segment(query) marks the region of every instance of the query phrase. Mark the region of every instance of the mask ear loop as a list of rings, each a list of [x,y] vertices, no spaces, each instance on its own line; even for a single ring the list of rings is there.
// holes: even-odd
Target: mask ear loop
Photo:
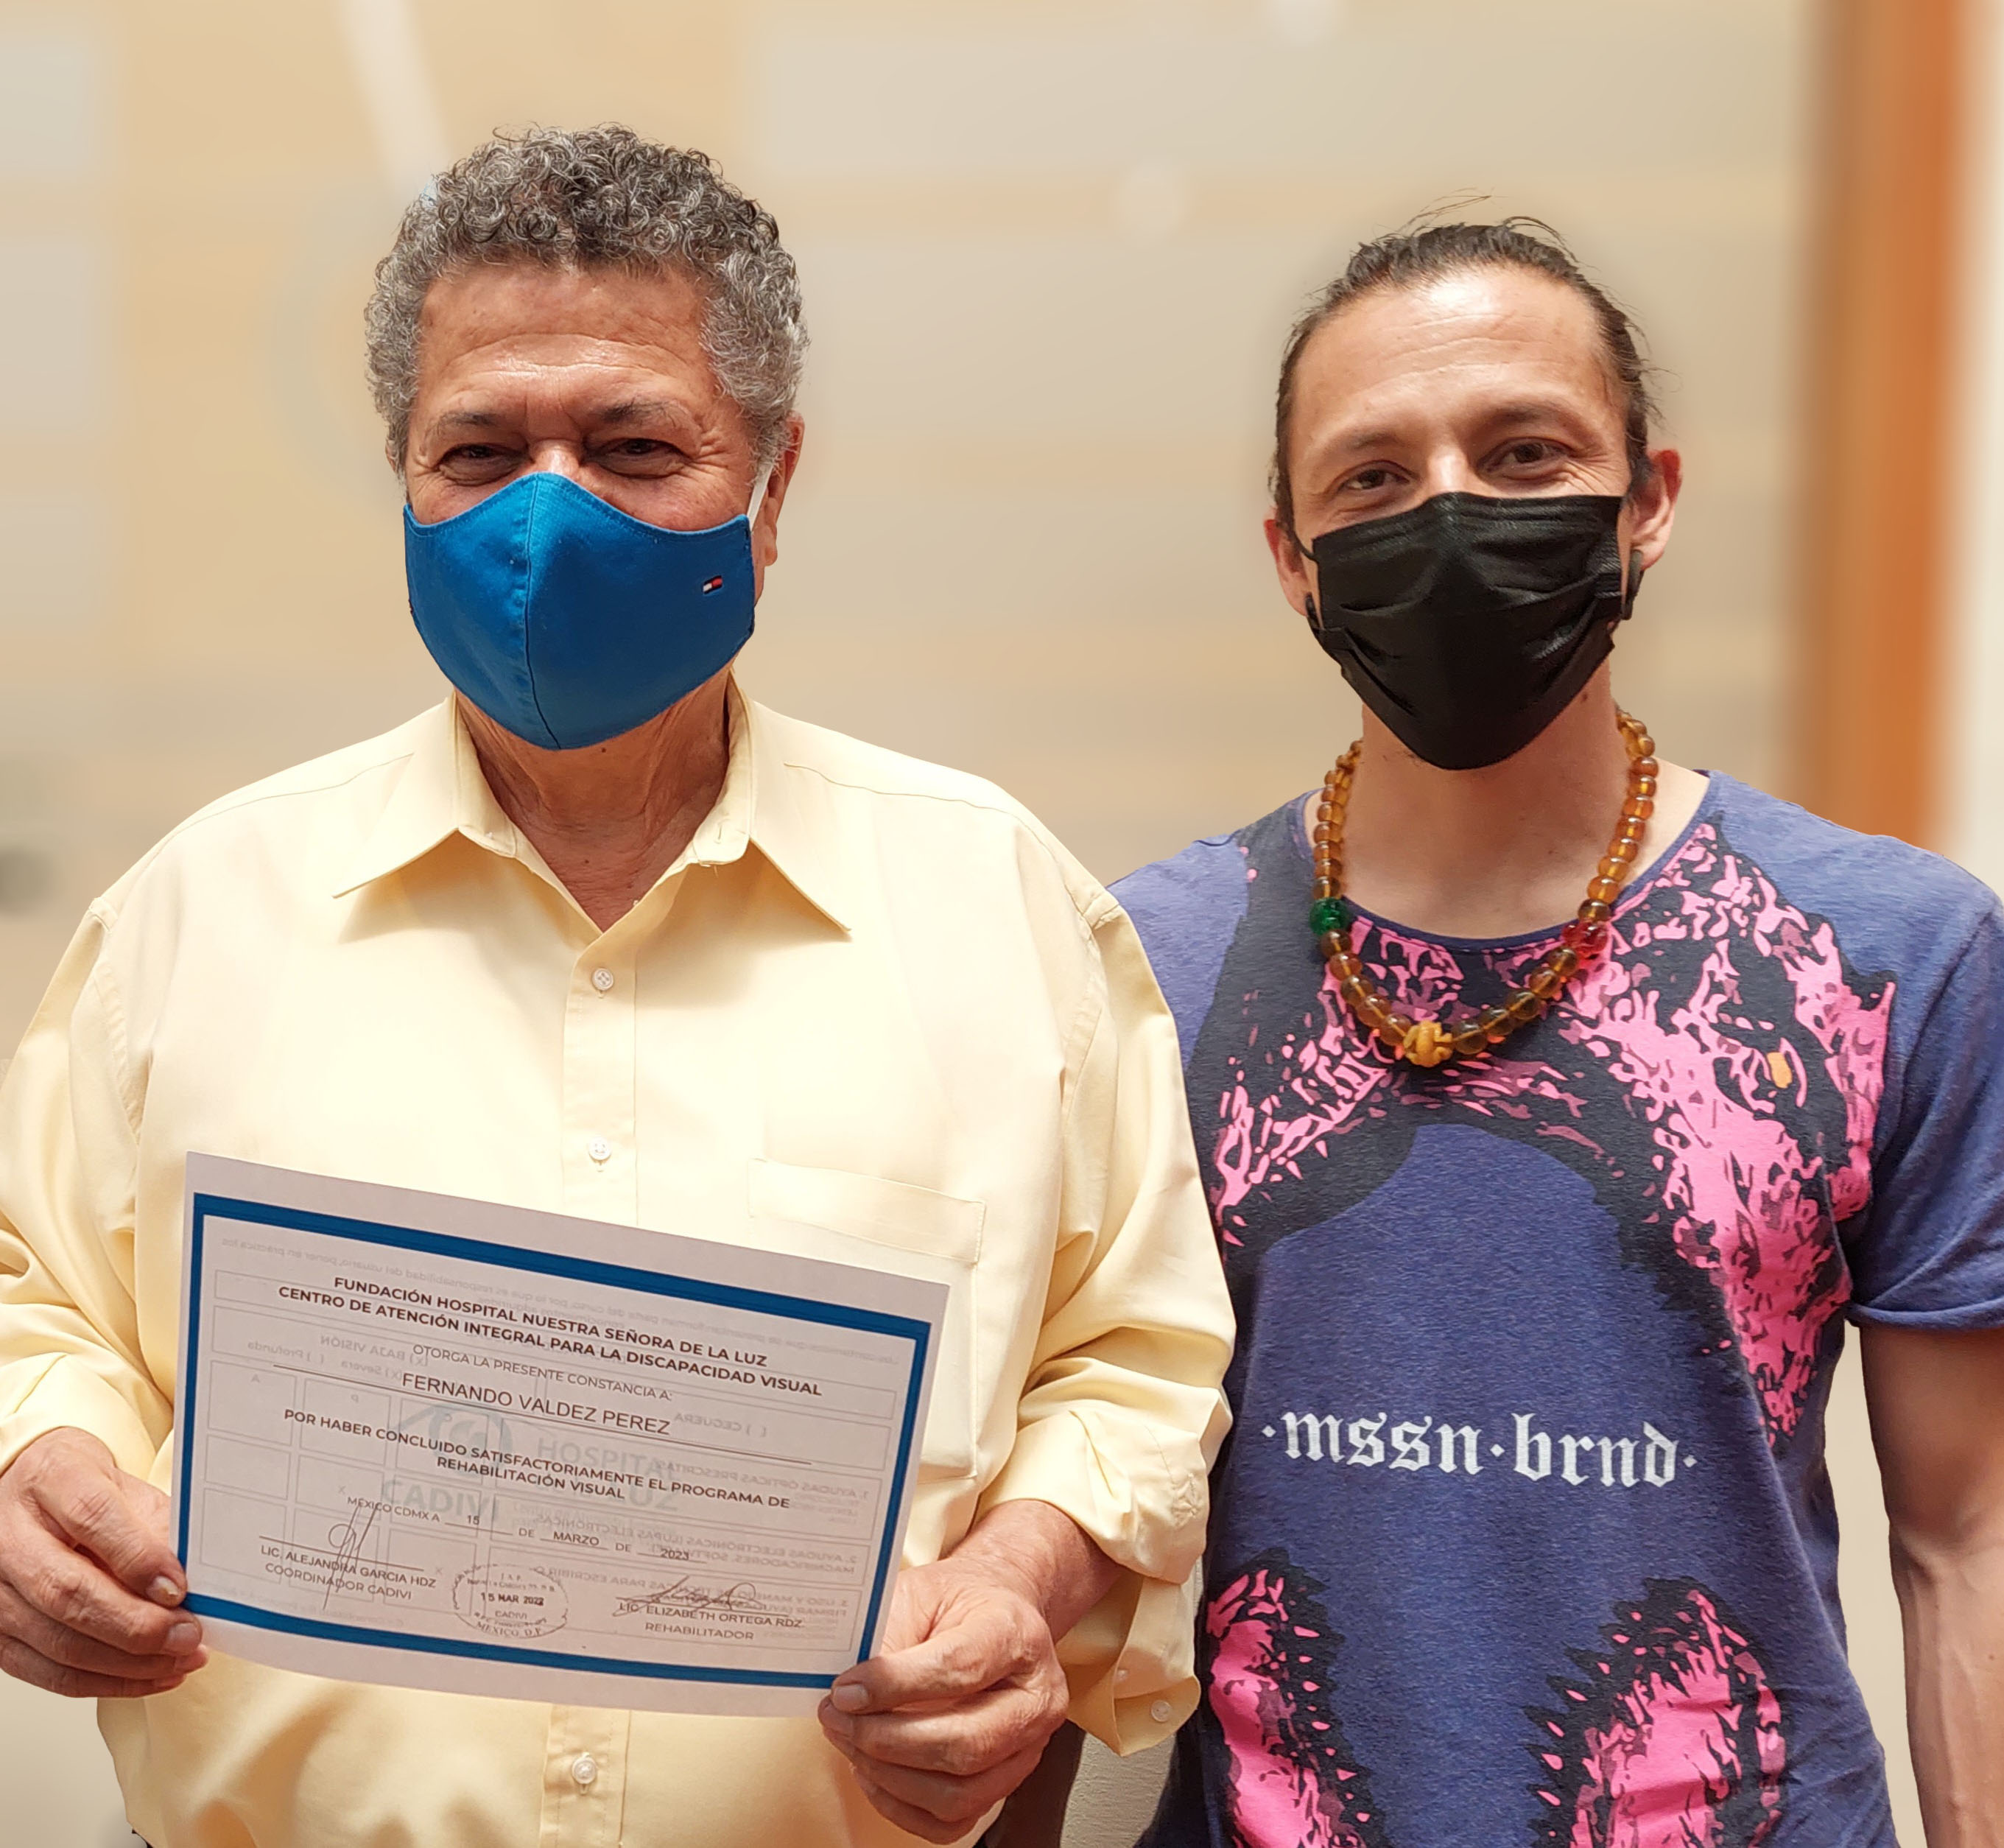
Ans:
[[[1312,629],[1320,633],[1323,628],[1315,594],[1312,591],[1305,594],[1305,612]],[[1304,545],[1290,525],[1289,537],[1298,555],[1312,564],[1314,561],[1314,554],[1310,549]]]
[[[1632,615],[1635,602],[1645,571],[1638,549],[1632,549],[1629,556],[1627,578],[1620,615],[1617,622],[1625,622]]]

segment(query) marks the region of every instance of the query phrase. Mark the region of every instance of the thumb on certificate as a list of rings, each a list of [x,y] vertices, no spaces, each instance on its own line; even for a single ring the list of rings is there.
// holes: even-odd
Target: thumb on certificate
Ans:
[[[1008,1671],[1009,1662],[997,1653],[994,1639],[979,1623],[963,1623],[939,1631],[911,1646],[882,1653],[845,1671],[834,1683],[829,1699],[837,1711],[850,1714],[888,1712],[913,1705],[954,1700],[984,1689]]]
[[[99,1457],[81,1459],[38,1483],[37,1499],[44,1514],[72,1545],[94,1558],[129,1590],[158,1604],[178,1605],[186,1596],[186,1578],[170,1542],[170,1503],[158,1489],[120,1469],[100,1445]]]

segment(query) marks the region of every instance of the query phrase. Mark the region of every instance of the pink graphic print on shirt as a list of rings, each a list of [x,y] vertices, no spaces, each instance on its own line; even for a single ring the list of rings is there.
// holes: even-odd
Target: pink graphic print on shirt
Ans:
[[[1772,1442],[1793,1435],[1814,1382],[1826,1328],[1850,1289],[1835,1229],[1869,1200],[1871,1141],[1881,1092],[1894,984],[1849,979],[1830,925],[1789,906],[1761,870],[1730,850],[1708,823],[1615,920],[1606,952],[1576,978],[1528,1057],[1512,1040],[1482,1057],[1421,1073],[1399,1066],[1357,1026],[1326,979],[1313,1017],[1277,1045],[1260,1046],[1256,1023],[1228,1063],[1212,1165],[1212,1208],[1227,1248],[1243,1243],[1248,1196],[1274,1197],[1357,1124],[1405,1110],[1468,1117],[1582,1158],[1610,1183],[1641,1195],[1639,1216],[1624,1230],[1659,1272],[1666,1258],[1707,1281],[1722,1318],[1721,1345],[1736,1351],[1761,1404]],[[1352,941],[1376,980],[1412,1011],[1453,1013],[1466,978],[1448,948],[1358,922]],[[1644,1131],[1646,1173],[1589,1133],[1589,1087]],[[1537,942],[1495,959],[1499,976],[1520,980],[1547,945]]]
[[[1235,1841],[1242,1848],[1391,1848],[1366,1776],[1354,1762],[1329,1706],[1330,1671],[1338,1643],[1312,1585],[1278,1550],[1262,1556],[1211,1600],[1205,1613],[1205,1639],[1210,1650],[1206,1695],[1230,1757],[1229,1801]]]
[[[1540,1773],[1530,1834],[1536,1848],[1762,1848],[1779,1822],[1788,1756],[1781,1702],[1756,1649],[1704,1587],[1689,1581],[1652,1581],[1641,1601],[1619,1608],[1596,1650],[1571,1652],[1580,1678],[1553,1678],[1558,1709],[1528,1712],[1539,1736],[1531,1750]],[[1256,1560],[1210,1601],[1205,1614],[1208,1699],[1227,1756],[1228,1819],[1235,1848],[1395,1848],[1396,1839],[1332,1713],[1328,1688],[1337,1639],[1313,1586],[1277,1548]]]
[[[1788,1755],[1780,1700],[1755,1650],[1704,1587],[1688,1582],[1652,1582],[1641,1602],[1619,1610],[1598,1650],[1571,1652],[1581,1678],[1552,1680],[1560,1708],[1529,1714],[1543,1738],[1531,1748],[1542,1774],[1534,1794],[1550,1811],[1533,1832],[1540,1848],[1758,1848],[1774,1834],[1780,1817]]]

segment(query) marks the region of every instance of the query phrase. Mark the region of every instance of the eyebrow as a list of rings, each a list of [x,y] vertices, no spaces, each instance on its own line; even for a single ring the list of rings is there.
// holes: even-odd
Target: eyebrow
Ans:
[[[1581,409],[1561,399],[1549,398],[1522,401],[1498,408],[1485,420],[1492,426],[1503,426],[1551,419],[1578,426],[1583,419]]]
[[[685,414],[685,408],[672,400],[656,398],[623,400],[604,409],[598,413],[598,422],[611,426],[626,425],[657,416]]]
[[[657,416],[682,414],[685,408],[671,400],[662,398],[638,398],[621,401],[597,412],[597,422],[614,427],[627,426]],[[505,419],[495,412],[475,409],[462,409],[442,412],[429,426],[433,431],[485,430],[500,426]]]
[[[494,413],[470,410],[443,412],[433,420],[430,427],[435,430],[449,429],[485,429],[496,426],[502,420]]]
[[[1582,422],[1579,409],[1557,398],[1525,399],[1496,408],[1483,418],[1484,426],[1494,429],[1548,420],[1561,422],[1577,428]],[[1399,432],[1380,426],[1340,437],[1336,448],[1338,453],[1358,453],[1394,445],[1401,440]]]

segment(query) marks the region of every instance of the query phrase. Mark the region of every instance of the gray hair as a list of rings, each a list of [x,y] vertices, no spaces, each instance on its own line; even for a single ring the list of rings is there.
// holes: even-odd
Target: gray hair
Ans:
[[[726,181],[708,155],[654,143],[619,125],[576,131],[541,128],[491,139],[439,176],[404,214],[394,246],[375,270],[375,289],[365,314],[368,384],[387,428],[387,451],[401,471],[418,383],[422,307],[434,282],[478,264],[531,261],[554,268],[618,269],[642,275],[676,269],[695,279],[706,296],[702,344],[723,390],[745,415],[761,471],[777,460],[798,387],[808,344],[797,272],[771,215]]]

